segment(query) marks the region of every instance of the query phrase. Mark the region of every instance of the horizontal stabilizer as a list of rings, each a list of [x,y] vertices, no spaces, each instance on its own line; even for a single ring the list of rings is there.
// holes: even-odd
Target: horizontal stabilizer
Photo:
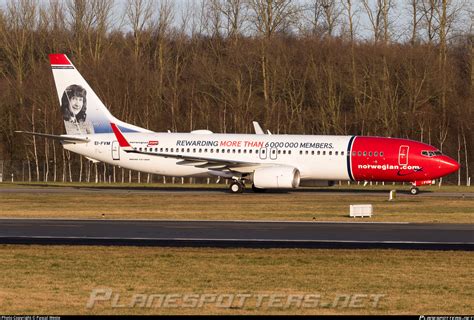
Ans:
[[[15,133],[19,133],[48,138],[63,141],[65,142],[86,143],[90,141],[87,137],[81,137],[65,135],[57,135],[41,133],[32,132],[24,131],[15,131]]]

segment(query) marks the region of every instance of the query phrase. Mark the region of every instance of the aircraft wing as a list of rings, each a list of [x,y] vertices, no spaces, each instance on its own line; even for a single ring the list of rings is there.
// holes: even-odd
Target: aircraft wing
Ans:
[[[118,141],[120,146],[124,152],[169,158],[172,158],[182,160],[176,164],[183,165],[193,166],[201,168],[207,168],[210,170],[229,170],[244,173],[252,172],[255,168],[263,165],[263,164],[232,160],[228,160],[205,157],[177,154],[173,154],[157,152],[140,151],[132,147],[128,142],[116,124],[112,123],[111,124],[112,129]]]
[[[200,168],[207,168],[210,170],[228,170],[240,172],[251,172],[257,167],[264,165],[260,163],[254,163],[242,161],[220,159],[205,157],[194,156],[175,154],[152,152],[139,151],[135,149],[124,149],[125,152],[130,153],[142,154],[146,155],[183,160],[177,163],[179,165],[183,165],[194,166]]]
[[[14,131],[15,133],[19,133],[42,137],[49,138],[62,141],[68,143],[86,143],[90,141],[87,137],[82,137],[66,135],[57,135],[41,133],[32,132],[24,131]]]

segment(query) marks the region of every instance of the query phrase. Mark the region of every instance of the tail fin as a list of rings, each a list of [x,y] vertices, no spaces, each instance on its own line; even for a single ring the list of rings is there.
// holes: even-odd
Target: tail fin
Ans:
[[[151,131],[121,121],[115,118],[109,111],[67,57],[65,54],[50,54],[49,56],[62,114],[66,129],[67,135],[79,135],[99,133],[112,133],[110,123],[116,123],[123,132],[151,132]]]

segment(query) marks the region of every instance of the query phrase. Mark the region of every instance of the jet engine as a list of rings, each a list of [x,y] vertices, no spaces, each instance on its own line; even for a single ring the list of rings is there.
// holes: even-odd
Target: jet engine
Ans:
[[[255,187],[263,189],[282,188],[297,188],[300,183],[300,174],[299,170],[293,167],[285,166],[275,166],[273,167],[266,167],[258,168],[254,171],[253,176],[253,182]]]

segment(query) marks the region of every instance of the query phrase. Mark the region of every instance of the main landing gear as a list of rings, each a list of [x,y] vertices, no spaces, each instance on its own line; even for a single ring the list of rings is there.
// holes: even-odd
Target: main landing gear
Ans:
[[[230,185],[229,189],[231,193],[235,193],[235,194],[239,193],[243,193],[244,189],[245,191],[245,186],[242,180],[239,180],[233,179]]]

